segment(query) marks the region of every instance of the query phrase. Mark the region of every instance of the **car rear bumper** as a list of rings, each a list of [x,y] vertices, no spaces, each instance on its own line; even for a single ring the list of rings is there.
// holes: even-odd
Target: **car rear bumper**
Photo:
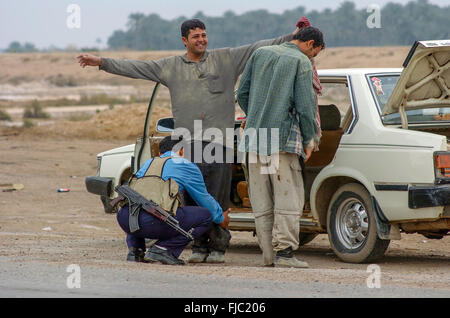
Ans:
[[[89,176],[85,178],[85,183],[87,191],[94,194],[107,197],[111,197],[113,180],[114,179],[95,176]]]
[[[427,186],[415,186],[409,187],[409,208],[413,209],[429,207],[442,206],[450,206],[450,184],[443,184],[445,185]]]

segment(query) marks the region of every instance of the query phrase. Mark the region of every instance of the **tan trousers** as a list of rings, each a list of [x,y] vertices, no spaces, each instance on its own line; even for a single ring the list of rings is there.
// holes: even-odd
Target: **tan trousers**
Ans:
[[[274,260],[274,251],[276,252],[290,247],[294,250],[298,249],[299,244],[300,218],[304,204],[304,188],[299,157],[295,154],[282,152],[270,156],[250,155],[256,163],[252,163],[252,159],[249,160],[249,194],[255,218],[255,224],[259,245],[263,253],[263,260],[265,265],[273,264]]]

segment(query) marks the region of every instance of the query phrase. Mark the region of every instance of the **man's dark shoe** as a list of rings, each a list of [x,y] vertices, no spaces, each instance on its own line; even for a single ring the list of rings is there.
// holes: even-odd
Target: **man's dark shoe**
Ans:
[[[276,256],[275,261],[275,265],[278,267],[286,267],[303,268],[307,268],[309,267],[308,263],[297,259],[296,257],[286,257]]]
[[[276,252],[276,256],[281,257],[290,258],[294,256],[293,251],[291,247],[288,247],[288,248]]]
[[[145,254],[144,259],[144,261],[149,262],[159,262],[163,264],[172,265],[185,265],[184,261],[179,259],[174,256],[167,250],[159,247],[155,245],[152,245]]]
[[[289,248],[279,251],[277,251],[275,259],[275,264],[278,268],[279,266],[283,267],[306,268],[310,267],[309,266],[307,262],[302,261],[295,258],[291,247],[287,247]]]
[[[144,262],[144,257],[145,253],[144,250],[143,250],[139,248],[136,248],[130,247],[126,259],[127,261]]]

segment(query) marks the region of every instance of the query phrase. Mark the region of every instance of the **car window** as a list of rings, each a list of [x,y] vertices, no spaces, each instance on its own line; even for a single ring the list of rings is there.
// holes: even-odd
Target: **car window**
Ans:
[[[371,86],[372,91],[375,98],[380,111],[382,112],[399,78],[399,74],[394,75],[368,75],[368,79]]]
[[[172,108],[170,94],[169,89],[163,85],[159,85],[159,87],[152,105],[151,113],[151,117],[150,132],[156,131],[156,125],[157,121],[161,118],[168,117],[172,117]]]
[[[346,83],[342,82],[337,83],[335,82],[331,82],[321,81],[322,89],[322,94],[318,96],[318,101],[319,105],[327,105],[334,104],[338,108],[341,115],[341,127],[342,127],[346,113],[351,109],[351,100],[349,94],[349,90]]]
[[[399,78],[399,74],[380,75],[368,75],[367,77],[371,87],[372,92],[381,114]],[[443,121],[450,121],[450,108],[429,108],[427,109],[407,110],[406,113],[409,123],[421,123]],[[401,124],[401,119],[399,113],[394,113],[382,117],[384,124]]]
[[[430,108],[426,109],[411,110],[407,111],[406,112],[409,123],[428,123],[437,122],[450,121],[450,108]],[[399,113],[394,113],[389,115],[383,116],[383,122],[387,124],[401,124],[401,119]]]
[[[164,85],[160,85],[156,96],[154,100],[154,106],[157,108],[161,108],[171,110],[172,107],[169,89],[165,86]]]

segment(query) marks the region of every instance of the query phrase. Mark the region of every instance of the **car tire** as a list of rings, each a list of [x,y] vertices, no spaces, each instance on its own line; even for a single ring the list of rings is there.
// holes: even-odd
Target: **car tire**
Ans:
[[[356,183],[350,183],[339,188],[333,196],[329,206],[327,218],[327,229],[330,243],[333,251],[342,261],[352,263],[363,263],[374,262],[383,256],[391,240],[382,240],[378,237],[377,232],[375,216],[370,195],[366,189],[361,185]]]
[[[299,245],[302,246],[306,245],[307,244],[313,240],[318,234],[316,233],[300,233],[299,238]]]

